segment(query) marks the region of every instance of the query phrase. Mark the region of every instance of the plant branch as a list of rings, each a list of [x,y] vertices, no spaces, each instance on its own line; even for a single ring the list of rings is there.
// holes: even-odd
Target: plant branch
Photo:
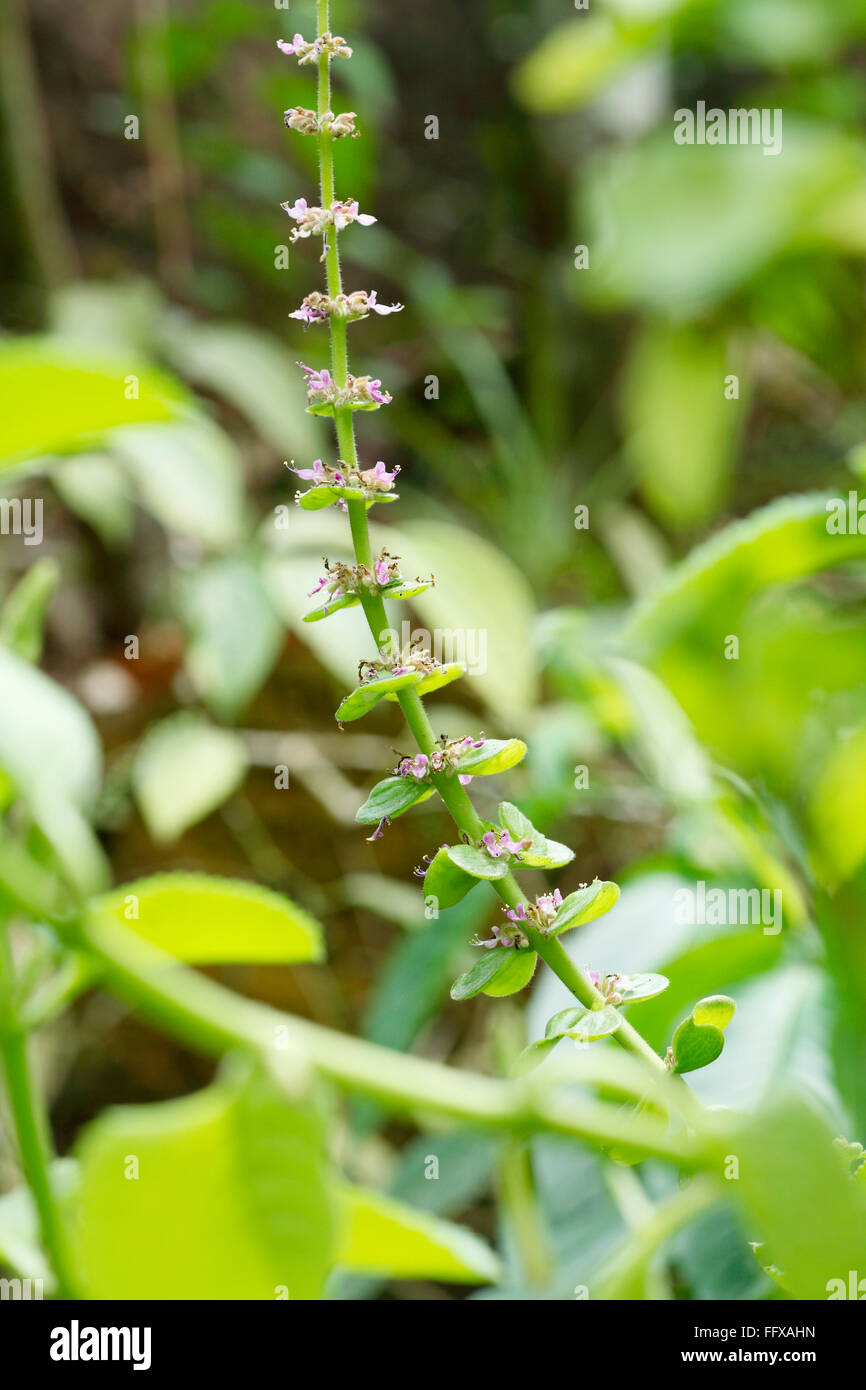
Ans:
[[[587,1007],[602,1006],[603,998],[583,971],[576,966],[559,941],[531,927],[526,931],[532,947],[579,1001]],[[460,832],[474,844],[480,839],[485,829],[466,791],[457,779],[443,772],[431,774],[431,780]],[[397,698],[409,728],[420,750],[430,757],[437,741],[420,696],[413,689],[398,691]],[[383,598],[361,589],[360,601],[377,650],[394,651]],[[372,569],[372,553],[365,501],[349,501],[348,510],[355,562]],[[339,388],[345,387],[349,370],[347,321],[331,314],[328,318],[333,376]],[[333,224],[325,228],[323,239],[327,293],[332,299],[342,292],[338,230]],[[331,134],[320,129],[318,140],[322,208],[331,206],[335,198],[334,154]],[[334,412],[339,456],[343,463],[356,467],[358,460],[352,409],[337,407]],[[664,1061],[625,1019],[613,1036],[619,1045],[664,1071]],[[331,103],[330,54],[323,50],[318,59],[317,101],[319,122]],[[511,873],[492,884],[505,904],[512,907],[530,902]],[[329,30],[329,0],[317,0],[318,36]]]

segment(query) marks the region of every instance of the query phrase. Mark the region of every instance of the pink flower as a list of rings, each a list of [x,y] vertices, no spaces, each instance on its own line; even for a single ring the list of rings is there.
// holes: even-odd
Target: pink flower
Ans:
[[[429,761],[428,757],[422,753],[418,753],[410,762],[410,773],[418,780],[422,780],[428,774]]]
[[[383,461],[378,461],[373,469],[366,472],[362,475],[368,487],[378,487],[383,490],[390,489],[399,471],[399,466],[395,467],[393,471],[388,472]]]
[[[376,581],[382,587],[388,583],[390,576],[389,567],[386,561],[380,560],[374,563],[374,570]]]
[[[316,392],[326,392],[332,387],[332,379],[330,373],[327,369],[315,370],[300,362],[301,369],[307,374],[307,386],[308,390]]]
[[[301,469],[295,468],[293,464],[291,469],[300,479],[320,484],[327,482],[327,477],[322,459],[316,459],[311,469]]]
[[[505,828],[497,834],[492,831],[486,832],[482,838],[484,846],[491,857],[498,858],[504,853],[509,854],[517,853],[529,846],[530,840],[513,841]]]
[[[376,313],[383,316],[402,311],[404,306],[399,303],[391,305],[379,305],[377,299],[377,291],[373,290],[367,294],[367,306]],[[363,219],[358,218],[359,222]]]
[[[296,33],[291,43],[281,40],[277,40],[277,47],[284,53],[288,55],[293,55],[300,49],[307,47],[301,33]]]

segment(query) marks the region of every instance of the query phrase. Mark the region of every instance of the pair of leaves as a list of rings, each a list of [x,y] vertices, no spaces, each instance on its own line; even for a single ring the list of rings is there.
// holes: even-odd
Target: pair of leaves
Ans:
[[[681,1023],[674,1033],[672,1044],[674,1071],[680,1074],[699,1069],[711,1064],[721,1053],[724,1046],[724,1030],[733,1017],[736,1009],[735,1002],[726,995],[708,996],[696,1004],[690,1016]]]
[[[561,1039],[567,1036],[580,1043],[587,1043],[608,1037],[618,1029],[623,1020],[618,1008],[612,1004],[606,1003],[593,1008],[577,1005],[562,1010],[548,1020],[543,1038],[528,1045],[520,1055],[514,1067],[515,1074],[522,1074],[532,1069],[545,1059]],[[669,981],[663,976],[656,974],[636,974],[618,977],[616,991],[623,1003],[652,998],[668,987]]]
[[[524,867],[558,868],[574,859],[574,852],[558,842],[546,838],[516,806],[509,802],[502,802],[499,808],[501,824],[515,840],[530,839],[530,846],[516,856]]]
[[[396,579],[379,590],[379,596],[387,600],[409,599],[417,596],[432,586],[432,580],[405,581]],[[318,607],[303,616],[303,621],[308,622],[318,621],[329,616],[332,612],[358,605],[361,599],[357,593],[345,593],[330,598]]]
[[[412,806],[432,795],[432,787],[424,780],[398,775],[383,780],[374,787],[365,803],[355,815],[360,824],[376,824],[385,816],[393,819]],[[471,769],[472,775],[490,775],[507,770],[520,761],[526,752],[526,746],[520,739],[503,740],[487,740],[481,749],[467,749],[467,758],[461,757],[456,765],[456,772],[463,773]],[[462,897],[461,893],[450,902],[441,902],[441,906],[450,906]],[[451,863],[456,866],[461,862],[459,854]],[[453,846],[455,850],[470,848],[466,846]],[[463,892],[467,891],[472,884],[467,884]],[[486,872],[478,877],[490,877]],[[488,861],[488,856],[482,855],[484,860]],[[455,889],[459,881],[454,879]]]
[[[342,500],[354,502],[363,501],[368,509],[377,502],[394,502],[399,500],[398,494],[391,492],[377,492],[375,497],[369,497],[363,488],[338,485],[319,484],[310,489],[298,498],[298,505],[305,510],[321,510]]]
[[[427,674],[417,671],[410,671],[399,675],[389,674],[366,681],[345,697],[336,711],[335,718],[342,723],[358,719],[367,713],[383,698],[395,700],[401,690],[413,687],[420,696],[440,688],[461,677],[466,669],[461,663],[450,663]]]

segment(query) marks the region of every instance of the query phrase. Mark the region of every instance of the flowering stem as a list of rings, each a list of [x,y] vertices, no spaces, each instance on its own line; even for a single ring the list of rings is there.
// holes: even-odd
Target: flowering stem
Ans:
[[[543,933],[527,922],[523,927],[532,947],[584,1006],[602,1005],[602,996],[582,970],[576,966],[558,940]],[[321,206],[329,209],[335,201],[333,138],[328,130],[322,128],[322,120],[331,105],[330,52],[324,45],[317,59],[318,146],[320,170]],[[485,828],[462,784],[444,772],[431,772],[431,780],[461,833],[472,843],[478,843]],[[436,737],[420,696],[413,689],[397,691],[397,698],[409,728],[421,752],[430,757],[436,746]],[[362,586],[358,595],[376,647],[392,654],[394,647],[383,599]],[[328,315],[332,372],[337,388],[345,389],[349,373],[347,319],[333,313]],[[351,501],[347,504],[355,561],[372,571],[373,561],[365,501]],[[339,460],[352,468],[358,468],[358,457],[352,408],[335,405],[334,414]],[[323,232],[325,275],[328,297],[333,299],[342,292],[337,225],[332,221]],[[664,1070],[664,1062],[625,1019],[613,1036],[620,1045]],[[530,904],[511,872],[493,884],[502,901],[510,907]],[[330,31],[328,0],[316,0],[318,39]]]

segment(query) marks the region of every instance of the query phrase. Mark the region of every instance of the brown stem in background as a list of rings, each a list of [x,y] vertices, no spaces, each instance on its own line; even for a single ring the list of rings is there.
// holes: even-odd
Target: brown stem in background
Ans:
[[[168,12],[166,0],[136,0],[136,71],[142,104],[141,121],[149,169],[160,279],[168,286],[189,278],[194,270],[191,235],[185,197],[185,181],[178,129],[177,110],[172,87],[168,57]]]
[[[58,191],[49,126],[42,101],[29,31],[26,0],[3,0],[0,10],[0,96],[6,153],[13,189],[27,237],[29,250],[40,280],[46,290],[53,290],[79,275],[78,257]]]

